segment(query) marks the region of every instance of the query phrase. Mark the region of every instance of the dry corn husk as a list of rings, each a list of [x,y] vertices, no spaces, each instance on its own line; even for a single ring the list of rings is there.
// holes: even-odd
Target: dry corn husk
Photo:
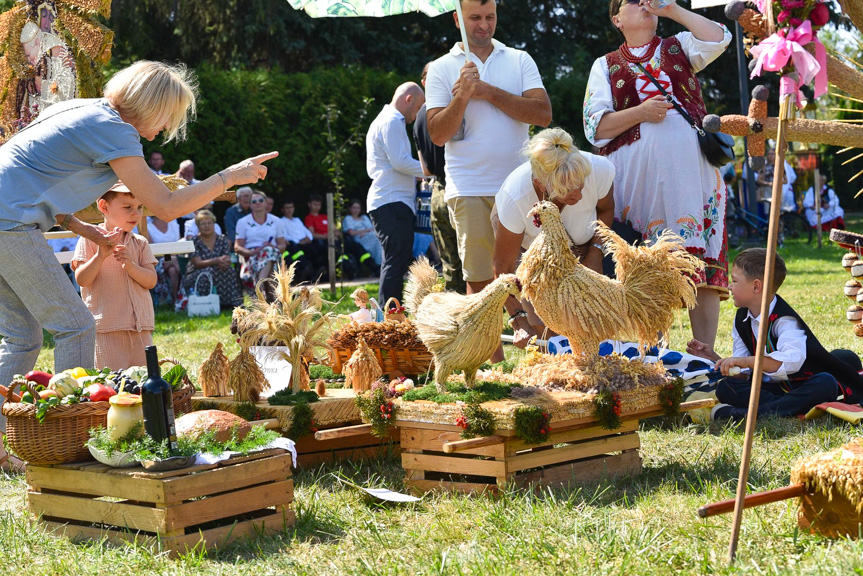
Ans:
[[[682,305],[691,309],[696,304],[696,289],[692,276],[699,272],[703,264],[694,256],[684,250],[679,236],[667,229],[651,246],[631,246],[600,222],[595,222],[596,231],[615,260],[617,280],[610,279],[583,266],[570,249],[572,242],[560,218],[560,211],[551,202],[541,202],[530,212],[541,220],[542,230],[523,256],[517,271],[525,295],[547,327],[568,338],[575,354],[597,355],[600,342],[606,339],[630,338],[643,345],[652,345],[669,330],[674,318],[674,311]]]
[[[345,378],[345,386],[351,385],[354,391],[359,392],[370,390],[373,383],[380,378],[382,374],[382,370],[374,354],[361,336],[358,340],[356,349],[344,366],[343,371]]]
[[[405,307],[412,316],[420,338],[435,359],[435,381],[439,389],[443,388],[450,374],[456,370],[464,370],[466,387],[472,387],[475,383],[477,370],[492,355],[499,345],[503,324],[502,311],[504,301],[510,296],[520,296],[520,289],[516,276],[512,274],[502,274],[478,293],[468,295],[437,291],[438,274],[425,258],[421,258],[411,265],[405,291]]]
[[[260,399],[260,395],[263,390],[269,389],[269,383],[260,368],[254,356],[249,352],[248,348],[243,348],[234,360],[229,364],[230,376],[229,381],[233,394],[233,399],[237,402],[248,402],[257,403]]]
[[[230,366],[229,361],[223,350],[222,342],[218,342],[210,355],[202,364],[199,370],[200,377],[199,380],[204,397],[225,396],[230,395],[229,377],[230,375]]]
[[[649,363],[615,354],[606,356],[584,357],[570,354],[562,355],[539,354],[523,361],[512,374],[522,383],[548,390],[561,389],[581,391],[587,393],[603,390],[614,392],[621,392],[647,386],[661,386],[667,384],[669,380],[662,363]]]

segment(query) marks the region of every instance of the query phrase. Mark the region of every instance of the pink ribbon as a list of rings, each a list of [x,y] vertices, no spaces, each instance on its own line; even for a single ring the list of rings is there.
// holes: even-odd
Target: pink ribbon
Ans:
[[[798,94],[797,103],[798,107],[802,107],[802,96],[799,92],[800,87],[815,80],[814,96],[816,98],[827,92],[826,51],[823,45],[812,31],[811,22],[807,20],[800,26],[786,33],[782,30],[763,40],[759,45],[752,48],[751,52],[757,59],[751,77],[761,76],[762,70],[777,72],[781,71],[791,59],[798,74],[798,80],[783,76],[780,83],[781,95]],[[803,46],[811,42],[815,43],[815,58]]]

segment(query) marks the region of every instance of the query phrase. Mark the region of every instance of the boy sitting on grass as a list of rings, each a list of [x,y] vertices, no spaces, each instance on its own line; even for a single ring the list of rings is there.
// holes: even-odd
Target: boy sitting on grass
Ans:
[[[838,395],[845,394],[845,403],[858,403],[863,389],[863,379],[854,368],[840,359],[847,351],[827,352],[802,319],[776,292],[786,278],[785,262],[777,254],[767,320],[769,324],[758,415],[796,416],[804,414],[817,404],[836,401]],[[746,417],[751,388],[751,372],[754,368],[756,343],[760,323],[763,317],[761,308],[766,250],[761,247],[742,251],[733,262],[730,287],[734,305],[738,308],[733,329],[733,356],[722,359],[710,346],[697,340],[688,342],[687,352],[716,362],[716,367],[725,377],[717,382],[716,397],[719,402],[711,411],[710,418],[742,420]],[[730,376],[732,367],[738,367],[744,372],[738,377]]]
[[[153,345],[154,315],[153,303],[149,290],[155,287],[157,280],[155,268],[157,261],[146,238],[132,232],[142,219],[143,207],[140,200],[135,198],[121,182],[97,200],[97,208],[106,217],[103,226],[106,230],[122,229],[121,243],[111,248],[99,246],[83,237],[79,239],[71,265],[74,271],[84,302],[95,318],[96,340],[94,367],[98,369],[106,367],[117,370],[146,364],[144,347]]]

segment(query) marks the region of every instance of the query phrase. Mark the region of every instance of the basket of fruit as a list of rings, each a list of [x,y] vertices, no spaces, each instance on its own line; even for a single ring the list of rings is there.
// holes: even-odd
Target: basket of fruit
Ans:
[[[86,390],[70,373],[64,372],[51,377],[47,387],[32,380],[17,377],[8,388],[0,386],[0,391],[8,400],[2,404],[2,414],[7,418],[6,437],[10,450],[28,463],[39,465],[47,465],[92,460],[91,456],[85,444],[89,438],[88,431],[97,426],[106,426],[109,403],[105,401],[91,401],[89,390],[95,390],[94,398],[107,395],[110,388],[98,383],[91,384]]]

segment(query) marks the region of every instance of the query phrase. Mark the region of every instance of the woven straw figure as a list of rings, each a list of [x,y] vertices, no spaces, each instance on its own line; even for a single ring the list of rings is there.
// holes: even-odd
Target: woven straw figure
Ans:
[[[230,374],[229,361],[223,350],[222,342],[218,342],[210,355],[202,364],[199,370],[200,377],[199,380],[204,397],[223,396],[230,395],[229,378]]]
[[[269,388],[269,383],[260,368],[255,358],[249,351],[246,346],[230,364],[229,384],[233,392],[233,399],[237,402],[248,402],[257,403],[260,399],[261,392]]]
[[[606,248],[613,255],[618,280],[613,280],[582,265],[570,249],[572,242],[563,225],[558,208],[553,203],[544,201],[537,204],[531,213],[542,230],[523,256],[517,272],[524,293],[546,325],[552,330],[569,338],[574,353],[596,356],[601,340],[628,337],[644,345],[655,345],[661,333],[667,333],[674,318],[674,311],[682,304],[691,309],[696,304],[696,287],[690,276],[698,271],[702,265],[697,258],[683,250],[681,238],[667,229],[651,246],[632,247],[600,222],[596,222],[596,229]]]
[[[289,267],[282,265],[272,274],[275,285],[275,300],[268,304],[260,281],[256,289],[256,298],[249,304],[247,314],[234,314],[242,346],[286,346],[287,352],[277,352],[283,359],[291,364],[292,389],[296,392],[309,389],[310,378],[309,365],[316,360],[315,349],[325,347],[325,331],[334,315],[321,312],[322,301],[318,287],[307,287],[291,288],[296,262]]]
[[[405,291],[405,307],[412,317],[420,338],[435,358],[435,380],[439,389],[443,390],[448,377],[455,370],[463,370],[467,387],[474,386],[477,370],[493,353],[500,343],[500,336],[503,327],[502,316],[503,303],[510,296],[519,296],[520,286],[514,274],[501,275],[479,293],[464,296],[454,292],[434,292],[438,282],[438,274],[425,258],[421,258],[411,265]]]
[[[360,336],[356,349],[344,366],[343,371],[345,378],[345,386],[351,385],[355,392],[361,392],[370,390],[373,383],[382,376],[382,370],[377,359],[372,351],[366,343],[364,339]]]

